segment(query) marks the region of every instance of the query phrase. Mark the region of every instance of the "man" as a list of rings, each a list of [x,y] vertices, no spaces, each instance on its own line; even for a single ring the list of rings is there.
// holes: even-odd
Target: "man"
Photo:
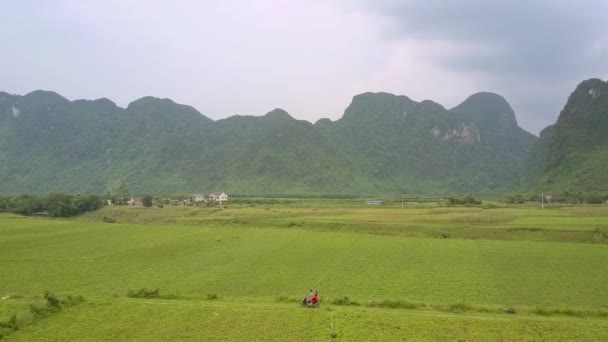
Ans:
[[[311,288],[310,291],[307,297],[306,298],[306,303],[309,304],[311,303],[314,296],[313,290]]]
[[[318,291],[315,291],[315,293],[311,300],[311,303],[314,305],[318,304]]]

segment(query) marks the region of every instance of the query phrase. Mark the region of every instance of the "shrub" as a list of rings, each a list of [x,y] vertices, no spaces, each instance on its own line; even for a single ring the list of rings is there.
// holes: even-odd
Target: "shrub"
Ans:
[[[16,314],[14,314],[6,321],[0,321],[0,328],[6,328],[10,330],[15,331],[19,330],[20,326]],[[0,339],[2,337],[1,333],[0,335]]]
[[[538,307],[531,312],[538,315],[547,316],[551,315],[553,312],[550,311],[542,308],[538,308]]]
[[[425,303],[414,303],[405,301],[393,300],[384,300],[381,302],[371,302],[366,306],[373,307],[389,308],[398,309],[416,309],[418,308],[425,307]]]
[[[450,238],[452,235],[452,233],[450,232],[442,232],[438,234],[437,238],[446,239]]]
[[[61,309],[61,307],[59,299],[53,294],[48,291],[46,291],[44,295],[45,300],[46,299],[48,308],[56,311]]]
[[[345,296],[345,297],[339,299],[335,299],[332,303],[332,304],[336,305],[340,305],[349,306],[347,305],[354,306],[358,306],[360,305],[358,302],[350,300],[349,298]]]
[[[108,223],[116,223],[116,219],[112,217],[110,217],[104,216],[102,219],[103,222]]]
[[[154,289],[140,288],[140,289],[136,291],[130,290],[128,292],[127,297],[134,298],[158,298],[159,296],[159,289]]]
[[[473,309],[470,305],[463,303],[456,303],[448,306],[447,310],[450,312],[459,313],[470,311]]]
[[[153,203],[153,197],[150,195],[145,195],[142,199],[142,205],[145,207],[151,207]]]
[[[510,314],[516,314],[517,312],[515,308],[514,307],[511,307],[504,309],[504,312]]]
[[[608,228],[606,228],[596,227],[596,228],[593,232],[593,234],[592,239],[594,243],[607,244],[608,244]]]
[[[207,300],[215,300],[219,298],[218,295],[214,294],[208,294],[207,296]]]
[[[63,306],[67,307],[71,307],[81,303],[85,301],[85,298],[82,296],[81,295],[73,297],[74,296],[68,295],[66,299],[60,301]]]
[[[481,205],[482,201],[476,198],[471,194],[470,194],[462,198],[459,198],[454,196],[450,196],[448,199],[448,206],[462,205],[467,206],[476,206]]]
[[[287,296],[280,296],[275,300],[278,302],[284,302],[295,303],[299,303],[300,301],[299,299]]]
[[[38,318],[46,316],[47,312],[47,309],[41,306],[33,304],[30,304],[29,310],[30,308],[30,313],[36,318]]]

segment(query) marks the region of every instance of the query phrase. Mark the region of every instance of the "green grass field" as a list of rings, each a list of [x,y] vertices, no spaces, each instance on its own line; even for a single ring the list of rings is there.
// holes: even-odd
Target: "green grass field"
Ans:
[[[509,341],[530,340],[608,340],[608,244],[608,209],[604,207],[538,208],[376,208],[292,205],[263,207],[231,206],[222,210],[184,207],[156,208],[105,208],[70,221],[0,216],[0,299],[0,322],[5,322],[15,313],[21,325],[16,332],[4,327],[3,341],[57,340],[62,341],[105,340],[383,340]],[[33,318],[29,304],[44,305],[42,294],[48,290],[62,298],[68,295],[83,295],[87,301],[41,318]],[[323,306],[319,309],[301,309],[297,302],[310,288],[319,289]],[[144,288],[160,290],[160,299],[128,298],[127,292]],[[331,304],[347,296],[353,305]]]

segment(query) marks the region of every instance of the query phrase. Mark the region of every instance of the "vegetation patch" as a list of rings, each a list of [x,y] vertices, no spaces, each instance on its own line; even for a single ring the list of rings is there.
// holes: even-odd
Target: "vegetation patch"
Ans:
[[[277,303],[278,302],[291,303],[299,303],[301,300],[294,297],[292,297],[283,295],[276,298]]]
[[[604,244],[608,244],[608,228],[604,227],[596,227],[594,231],[593,232],[592,241],[595,243]]]
[[[350,299],[350,298],[345,296],[345,297],[337,299],[334,299],[331,303],[335,305],[348,306],[360,306],[361,304],[355,301]]]
[[[514,215],[510,215],[505,213],[495,212],[484,212],[479,214],[473,215],[468,215],[458,216],[452,219],[453,222],[461,223],[474,224],[492,224],[507,223],[512,221],[517,217]]]
[[[423,303],[418,303],[406,301],[396,300],[384,300],[380,302],[373,301],[368,303],[366,306],[371,307],[387,308],[398,309],[415,309],[424,308],[426,305]]]
[[[82,296],[73,296],[69,295],[62,299],[53,294],[48,291],[47,290],[43,296],[45,301],[45,305],[37,304],[30,304],[29,308],[30,316],[31,317],[19,316],[15,313],[11,315],[8,319],[0,322],[0,339],[10,334],[19,330],[23,327],[33,323],[38,320],[60,312],[65,308],[69,308],[84,302],[85,298]]]
[[[160,294],[159,289],[153,289],[141,288],[138,290],[129,290],[127,294],[127,297],[134,298],[148,298],[146,299],[155,298],[159,298]]]
[[[10,198],[0,198],[0,211],[4,211],[21,215],[33,216],[69,217],[78,215],[99,209],[103,206],[103,200],[100,196],[94,195],[71,195],[59,193],[51,193],[45,197],[41,197],[30,195],[22,195]]]
[[[454,303],[456,304],[451,304],[447,306],[447,311],[455,313],[460,313],[472,311],[475,309],[472,306],[465,303]]]

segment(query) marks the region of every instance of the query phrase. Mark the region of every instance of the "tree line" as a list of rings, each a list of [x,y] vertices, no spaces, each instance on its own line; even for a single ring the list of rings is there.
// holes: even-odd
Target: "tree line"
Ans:
[[[69,217],[79,215],[86,212],[96,210],[102,207],[104,203],[102,197],[95,195],[74,195],[59,193],[53,193],[44,197],[31,195],[21,195],[13,197],[0,197],[0,212],[8,212],[26,216],[37,215],[55,217]]]

